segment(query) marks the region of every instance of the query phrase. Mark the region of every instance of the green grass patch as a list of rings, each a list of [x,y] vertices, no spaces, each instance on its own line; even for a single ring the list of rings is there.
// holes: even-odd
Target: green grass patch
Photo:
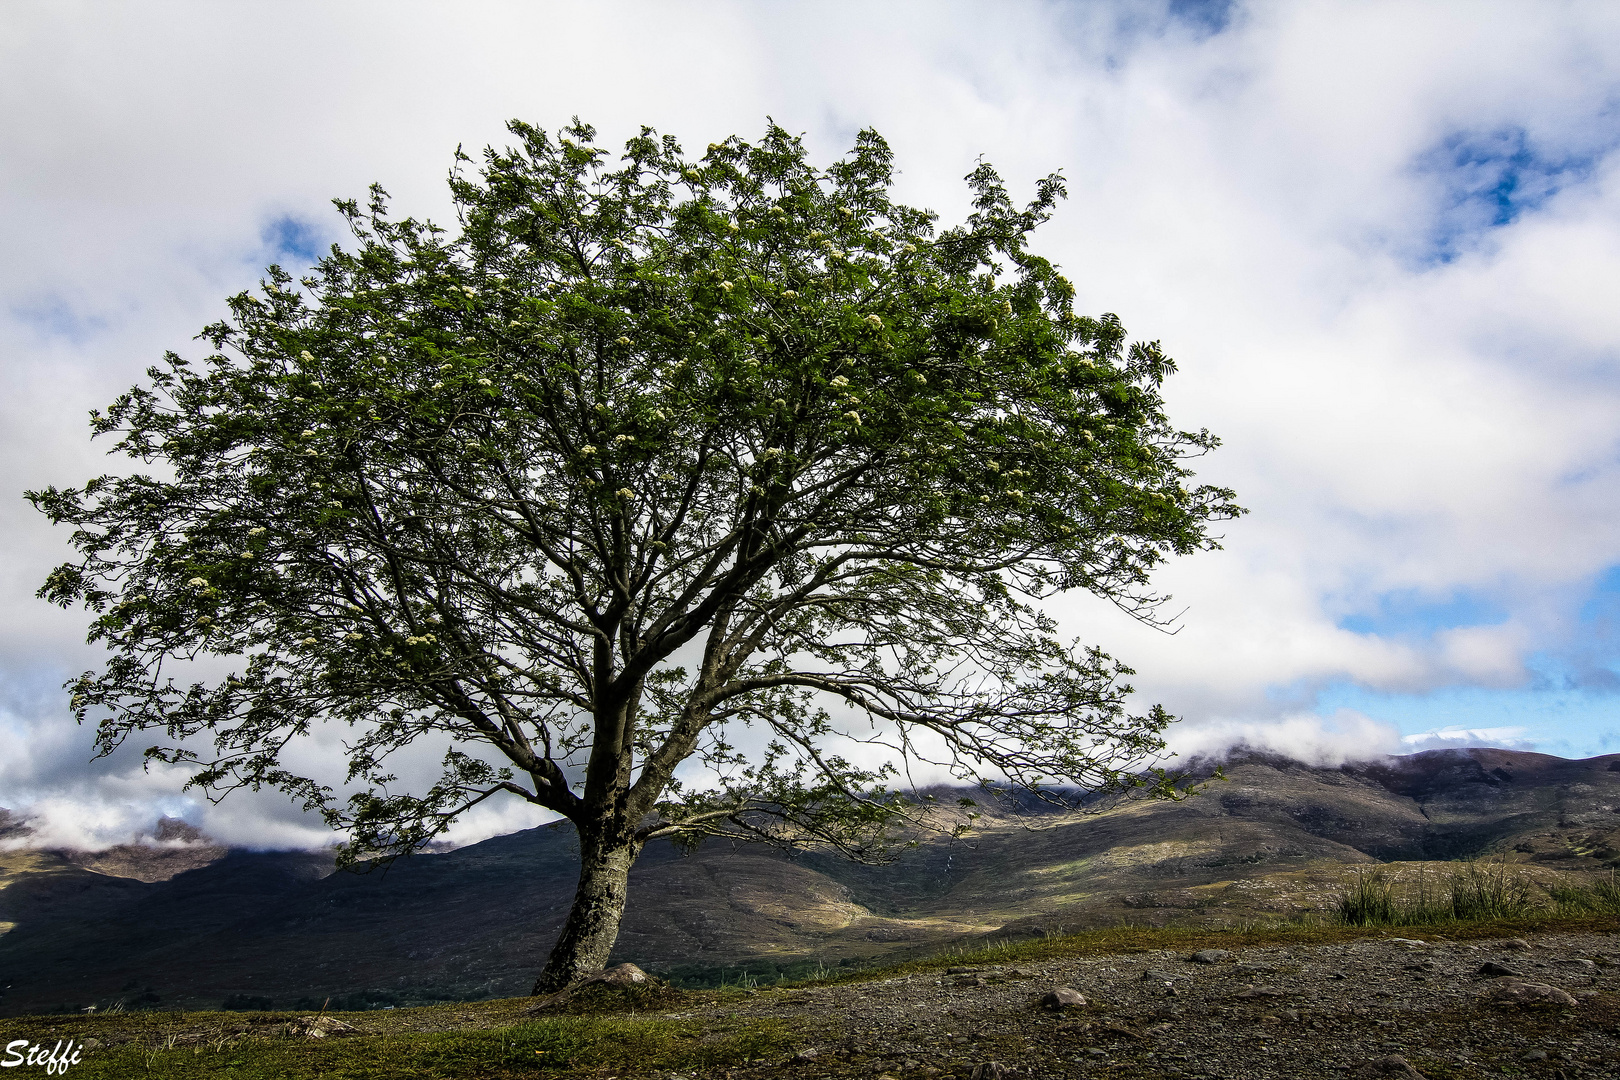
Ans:
[[[161,1077],[165,1080],[285,1080],[368,1080],[381,1076],[419,1080],[496,1080],[732,1067],[759,1059],[780,1060],[799,1040],[784,1022],[773,1019],[702,1020],[647,1017],[565,1016],[529,1020],[505,1027],[443,1031],[386,1031],[320,1039],[286,1034],[283,1017],[261,1016],[252,1025],[197,1023],[208,1014],[174,1014],[162,1019],[148,1014],[146,1024],[119,1037],[116,1024],[81,1022],[49,1024],[58,1031],[49,1035],[25,1018],[0,1024],[5,1040],[25,1037],[49,1047],[61,1038],[96,1038],[107,1044],[88,1052],[69,1075],[83,1080]],[[343,1018],[370,1032],[377,1013],[349,1014]]]

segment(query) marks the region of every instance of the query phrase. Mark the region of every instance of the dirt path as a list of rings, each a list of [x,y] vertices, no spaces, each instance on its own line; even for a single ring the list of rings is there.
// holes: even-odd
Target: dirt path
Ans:
[[[760,991],[738,1004],[671,1015],[699,1016],[754,1015],[786,1017],[803,1024],[813,1046],[792,1062],[732,1070],[732,1080],[748,1077],[991,1078],[1165,1077],[1292,1078],[1419,1075],[1435,1080],[1501,1076],[1620,1078],[1620,935],[1587,933],[1474,942],[1388,938],[1329,945],[1252,947],[1195,962],[1185,954],[1166,952],[1079,958],[970,969],[795,991]],[[1080,992],[1087,1004],[1055,1010],[1038,1004],[1042,995],[1060,985]]]

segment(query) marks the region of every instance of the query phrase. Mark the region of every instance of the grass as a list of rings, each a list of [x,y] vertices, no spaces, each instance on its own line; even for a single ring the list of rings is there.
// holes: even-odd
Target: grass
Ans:
[[[1620,911],[1614,882],[1592,888],[1552,886],[1544,890],[1519,868],[1501,859],[1461,862],[1443,877],[1420,868],[1415,882],[1399,882],[1383,870],[1356,870],[1354,879],[1341,890],[1337,913],[1341,922],[1349,926],[1376,927],[1426,926],[1456,922],[1520,919],[1542,913],[1581,915]]]
[[[678,1069],[715,1069],[781,1056],[799,1040],[784,1022],[772,1019],[700,1020],[615,1016],[567,1016],[529,1020],[496,1028],[440,1031],[395,1031],[339,1038],[314,1039],[284,1034],[290,1015],[260,1014],[244,1022],[238,1015],[194,1014],[148,1014],[137,1027],[135,1013],[119,1017],[89,1017],[50,1024],[48,1038],[39,1024],[16,1020],[0,1022],[0,1035],[6,1040],[25,1037],[49,1047],[59,1039],[95,1039],[106,1044],[71,1069],[71,1075],[82,1079],[160,1077],[166,1080],[263,1080],[310,1077],[326,1080],[357,1080],[382,1076],[423,1080],[503,1080],[507,1078],[565,1077]],[[358,1027],[375,1028],[376,1012],[348,1015]]]
[[[103,1044],[70,1071],[73,1078],[161,1078],[173,1080],[354,1080],[382,1076],[415,1080],[494,1080],[648,1075],[682,1070],[696,1076],[723,1075],[722,1070],[759,1062],[779,1063],[819,1035],[813,1021],[716,1014],[714,1007],[739,1002],[752,992],[744,979],[718,990],[662,990],[654,997],[604,997],[582,1015],[527,1016],[528,998],[340,1014],[364,1034],[315,1040],[288,1032],[296,1013],[136,1013],[28,1017],[0,1020],[0,1045],[21,1037],[50,1046],[58,1040],[97,1040]],[[1075,957],[1272,945],[1315,945],[1386,936],[1408,922],[1347,924],[1320,918],[1309,922],[1254,923],[1220,929],[1121,925],[1041,938],[979,941],[903,962],[855,969],[820,969],[799,980],[780,979],[777,990],[937,973],[950,966],[1009,965]],[[1429,923],[1449,940],[1497,938],[1533,932],[1614,932],[1617,894],[1614,881],[1572,891],[1564,900],[1527,909],[1497,904],[1498,916]],[[1456,895],[1497,897],[1495,871],[1482,866],[1482,876],[1435,881],[1432,907]],[[1391,893],[1367,874],[1354,885],[1379,913],[1383,898],[1390,898],[1397,917],[1430,891]]]
[[[1599,881],[1590,886],[1556,886],[1547,890],[1558,911],[1567,915],[1597,914],[1620,915],[1620,883],[1612,870],[1609,882]]]

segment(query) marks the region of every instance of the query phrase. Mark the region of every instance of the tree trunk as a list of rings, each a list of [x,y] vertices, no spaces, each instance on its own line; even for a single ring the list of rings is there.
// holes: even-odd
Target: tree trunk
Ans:
[[[613,842],[580,835],[581,863],[579,882],[574,901],[561,933],[533,990],[532,994],[553,993],[603,969],[618,935],[627,900],[629,870],[639,852],[640,845],[630,841]]]

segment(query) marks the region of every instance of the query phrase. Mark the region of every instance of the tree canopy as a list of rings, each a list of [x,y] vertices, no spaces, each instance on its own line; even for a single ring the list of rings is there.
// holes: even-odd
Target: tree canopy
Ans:
[[[459,227],[391,217],[384,191],[338,205],[354,233],[300,280],[278,267],[201,335],[212,351],[194,360],[171,354],[91,424],[129,457],[161,468],[28,495],[54,521],[72,524],[76,558],[52,572],[40,595],[94,613],[89,636],[110,649],[105,666],[71,682],[73,707],[108,753],[139,732],[165,733],[150,758],[191,765],[199,788],[280,787],[345,833],[347,859],[417,850],[490,796],[519,797],[573,821],[582,839],[581,896],[543,983],[560,986],[604,960],[624,901],[621,873],[648,839],[726,833],[868,851],[905,804],[897,766],[934,759],[968,780],[1170,791],[1171,776],[1142,768],[1163,749],[1164,711],[1128,712],[1128,670],[1101,651],[1063,642],[1041,600],[1078,589],[1155,619],[1150,573],[1166,557],[1216,546],[1207,523],[1239,514],[1229,489],[1192,485],[1188,459],[1218,444],[1207,431],[1179,431],[1165,415],[1159,387],[1174,366],[1155,343],[1129,342],[1118,318],[1076,315],[1073,286],[1027,243],[1065,191],[1053,175],[1020,207],[988,164],[968,175],[974,210],[960,226],[891,200],[891,150],[873,131],[825,170],[775,124],[755,143],[732,137],[690,161],[675,140],[644,128],[615,160],[579,121],[555,135],[513,122],[516,147],[458,159],[450,180]],[[287,765],[286,748],[330,723],[349,725],[348,784],[336,789]],[[394,754],[426,738],[445,748],[438,780],[411,786],[392,772]]]

